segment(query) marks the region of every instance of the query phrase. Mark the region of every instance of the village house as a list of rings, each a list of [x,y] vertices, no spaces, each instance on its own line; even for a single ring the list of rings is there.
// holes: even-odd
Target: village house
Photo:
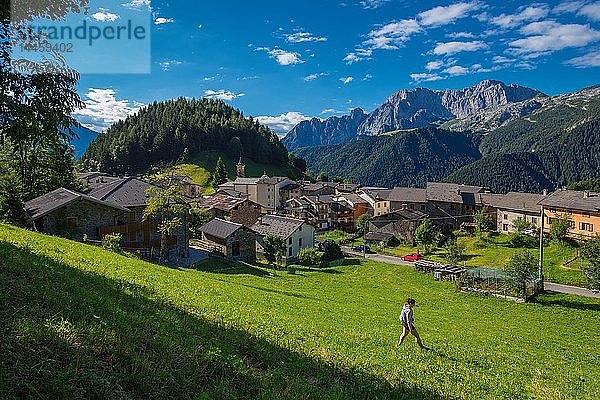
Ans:
[[[218,218],[215,218],[200,228],[201,234],[201,238],[196,244],[202,249],[212,253],[216,253],[228,258],[248,262],[254,262],[256,259],[256,233],[244,225],[223,220]]]
[[[145,181],[132,177],[111,177],[105,174],[94,173],[81,178],[88,187],[87,193],[80,193],[61,188],[32,200],[26,203],[26,210],[33,219],[41,232],[69,237],[78,240],[83,240],[84,233],[89,240],[102,240],[107,234],[118,233],[122,235],[121,247],[129,250],[150,251],[160,249],[161,234],[158,230],[158,222],[154,219],[144,220],[143,215],[149,196],[146,191],[151,185]],[[187,211],[181,215],[182,224],[174,233],[165,239],[170,256],[189,257],[189,240]],[[64,226],[68,228],[65,233]]]
[[[568,233],[571,238],[582,240],[587,240],[596,236],[600,231],[600,193],[587,191],[557,190],[546,197],[537,204],[543,207],[543,213],[545,220],[544,232],[549,233],[552,225],[556,219],[563,217],[568,218],[571,227]]]
[[[225,183],[219,186],[219,190],[232,190],[247,194],[250,200],[261,205],[264,212],[274,212],[282,206],[280,195],[280,189],[293,182],[292,180],[286,177],[270,177],[264,173],[263,177],[255,178],[237,177],[234,181]]]
[[[220,192],[205,198],[198,202],[199,206],[207,210],[212,218],[217,218],[231,222],[244,225],[248,227],[253,225],[257,221],[261,214],[261,206],[251,200],[245,195],[239,193],[236,195],[221,193]]]
[[[400,210],[402,209],[417,210],[423,212],[427,212],[427,190],[422,188],[398,187],[394,187],[389,193],[387,199],[389,202],[390,211]]]
[[[415,240],[415,232],[417,228],[428,215],[420,211],[407,209],[399,209],[386,214],[375,216],[370,219],[368,227],[369,231],[365,240],[378,240],[376,241],[389,240],[392,236],[401,243],[408,243],[414,246]]]
[[[391,189],[379,188],[375,188],[365,187],[359,190],[358,195],[366,201],[367,201],[370,207],[373,211],[373,216],[377,216],[389,213],[391,211],[390,202],[388,199]]]
[[[428,182],[426,187],[427,201],[427,210],[425,211],[435,223],[447,232],[459,228],[463,222],[472,222],[472,215],[478,210],[485,206],[482,199],[482,194],[486,194],[491,193],[490,189],[485,187],[461,185],[452,183]]]
[[[62,188],[53,191],[26,202],[25,207],[28,214],[34,222],[34,227],[38,232],[65,237],[75,240],[81,240],[85,238],[92,240],[101,240],[99,227],[114,226],[128,219],[130,209],[80,193]]]
[[[362,215],[373,211],[370,207],[369,202],[364,199],[357,194],[353,193],[345,193],[335,196],[334,198],[337,202],[344,203],[353,210],[352,220],[354,221]]]
[[[273,235],[282,238],[286,244],[286,252],[285,257],[292,260],[297,258],[301,249],[314,247],[314,236],[315,230],[313,226],[303,220],[296,219],[277,215],[263,215],[251,229],[258,234],[257,243],[257,253],[264,253],[264,245],[262,239],[267,235]]]
[[[547,195],[515,192],[511,192],[504,195],[498,194],[486,194],[482,195],[483,202],[494,215],[494,220],[497,231],[503,233],[512,233],[516,232],[514,222],[518,219],[524,220],[530,223],[534,229],[531,233],[534,233],[535,229],[539,229],[541,222],[541,207],[538,203],[544,199]]]

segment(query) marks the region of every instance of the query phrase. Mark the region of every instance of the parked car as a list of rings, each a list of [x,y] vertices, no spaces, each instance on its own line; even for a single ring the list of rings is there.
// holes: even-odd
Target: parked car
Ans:
[[[409,262],[414,262],[422,259],[423,258],[422,255],[417,252],[412,252],[414,253],[409,253],[401,257],[402,260]]]
[[[352,246],[352,250],[356,252],[364,252],[370,254],[374,253],[371,250],[369,245],[358,245],[353,247]]]

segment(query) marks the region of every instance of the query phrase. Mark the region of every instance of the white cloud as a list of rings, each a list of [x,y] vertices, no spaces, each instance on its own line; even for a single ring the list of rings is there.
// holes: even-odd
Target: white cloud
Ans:
[[[469,71],[469,69],[461,66],[456,65],[458,66],[454,66],[444,69],[443,72],[452,76],[456,76],[463,75],[467,74]],[[478,68],[481,68],[481,65],[478,65]]]
[[[363,77],[363,81],[368,81],[373,79],[374,77],[375,76],[369,73],[368,73]]]
[[[125,7],[131,9],[139,10],[143,8],[147,8],[149,9],[151,8],[150,4],[150,0],[132,0],[131,2],[121,4]]]
[[[268,126],[280,137],[284,136],[294,127],[301,122],[306,120],[310,120],[312,118],[305,116],[298,112],[289,112],[276,116],[259,116],[254,118],[259,121],[259,122]]]
[[[90,88],[86,94],[84,102],[87,107],[79,110],[74,113],[75,117],[87,128],[100,132],[107,130],[113,124],[137,112],[144,104],[139,102],[127,100],[117,100],[115,89],[108,89]]]
[[[554,21],[542,21],[532,23],[521,28],[520,32],[525,35],[532,35],[527,37],[510,42],[511,52],[515,54],[525,55],[530,58],[537,57],[567,48],[573,48],[582,47],[594,42],[600,40],[600,32],[593,29],[587,25],[573,24],[561,24]]]
[[[364,0],[360,2],[361,7],[364,9],[375,9],[380,7],[384,5],[390,1],[391,0]]]
[[[183,64],[183,62],[178,60],[166,60],[159,63],[160,66],[163,71],[167,71],[171,70],[172,67],[177,66]]]
[[[104,9],[101,8],[100,11],[96,12],[90,16],[97,21],[102,22],[113,22],[119,18],[119,16],[113,13],[108,12],[108,10]]]
[[[314,42],[322,42],[327,41],[327,38],[325,37],[314,36],[312,33],[306,32],[296,32],[298,33],[290,34],[286,35],[286,40],[291,43]]]
[[[278,64],[285,66],[290,65],[294,65],[299,64],[305,62],[301,59],[301,55],[299,53],[287,51],[280,49],[272,49],[264,47],[260,47],[255,49],[255,51],[266,51],[270,58],[275,59]]]
[[[348,64],[352,64],[360,61],[367,60],[371,59],[372,54],[372,50],[366,49],[356,49],[355,51],[348,54],[343,60],[344,61]]]
[[[347,76],[349,77],[343,77],[339,79],[344,85],[346,85],[353,81],[355,79],[351,76]]]
[[[554,13],[558,13],[558,14],[567,12],[574,13],[581,9],[586,3],[585,1],[568,1],[559,4],[552,9],[553,14]]]
[[[544,4],[537,4],[539,5],[526,6],[528,7],[523,6],[519,8],[517,13],[513,14],[502,14],[499,16],[492,18],[491,22],[496,25],[502,28],[512,28],[523,24],[524,23],[532,21],[536,21],[546,17],[549,13],[549,7]]]
[[[600,1],[594,3],[583,6],[578,13],[578,15],[583,15],[589,18],[590,20],[595,21],[600,21]]]
[[[431,61],[427,63],[425,67],[428,71],[437,70],[444,66],[444,62],[442,61]]]
[[[303,79],[307,82],[315,80],[321,77],[329,75],[326,73],[315,73],[304,77]]]
[[[435,81],[443,79],[443,77],[437,74],[423,73],[416,73],[414,74],[410,74],[411,79],[416,83],[418,83],[426,81]]]
[[[450,55],[455,54],[461,52],[469,51],[470,52],[488,48],[488,45],[480,41],[462,42],[455,42],[437,43],[437,44],[432,52],[437,55]]]
[[[479,9],[481,6],[479,2],[461,2],[448,6],[439,6],[424,12],[418,14],[421,24],[427,26],[436,26],[445,25],[453,22],[458,19],[466,17],[470,12]]]
[[[580,68],[600,67],[600,51],[593,51],[585,55],[568,60],[566,63],[567,64]]]
[[[498,64],[508,64],[512,63],[516,61],[517,60],[509,58],[502,56],[494,56],[492,60],[493,63]]]
[[[467,39],[475,38],[475,36],[473,33],[467,32],[456,32],[452,33],[446,34],[446,37],[454,39],[466,38]]]
[[[371,49],[383,49],[390,50],[397,49],[410,39],[411,35],[419,32],[422,30],[418,22],[414,19],[406,19],[400,21],[387,24],[378,29],[372,30],[368,35],[370,38],[363,43]]]
[[[332,108],[330,108],[322,110],[320,114],[322,115],[327,114],[342,114],[346,113],[344,111],[340,111]]]
[[[213,90],[205,90],[204,92],[204,96],[202,97],[209,99],[218,99],[226,101],[230,101],[240,97],[246,96],[245,95],[244,93],[235,93],[230,91],[226,91],[222,89],[217,91]]]
[[[155,19],[154,24],[156,25],[160,25],[168,23],[173,23],[175,19],[171,18],[159,17]]]

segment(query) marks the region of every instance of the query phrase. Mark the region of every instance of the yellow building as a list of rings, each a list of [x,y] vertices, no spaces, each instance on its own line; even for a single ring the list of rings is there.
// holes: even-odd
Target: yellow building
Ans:
[[[569,236],[576,239],[587,240],[593,238],[600,233],[600,193],[585,191],[559,190],[549,195],[539,203],[544,209],[545,226],[544,231],[549,232],[554,221],[559,218],[566,216],[570,222],[571,228],[569,231]]]

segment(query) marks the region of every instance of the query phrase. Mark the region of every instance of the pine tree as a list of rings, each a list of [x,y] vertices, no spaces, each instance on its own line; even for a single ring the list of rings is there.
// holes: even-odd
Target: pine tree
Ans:
[[[215,170],[213,176],[213,187],[216,188],[220,185],[227,182],[228,178],[226,168],[224,163],[221,158],[220,156],[216,164]]]

